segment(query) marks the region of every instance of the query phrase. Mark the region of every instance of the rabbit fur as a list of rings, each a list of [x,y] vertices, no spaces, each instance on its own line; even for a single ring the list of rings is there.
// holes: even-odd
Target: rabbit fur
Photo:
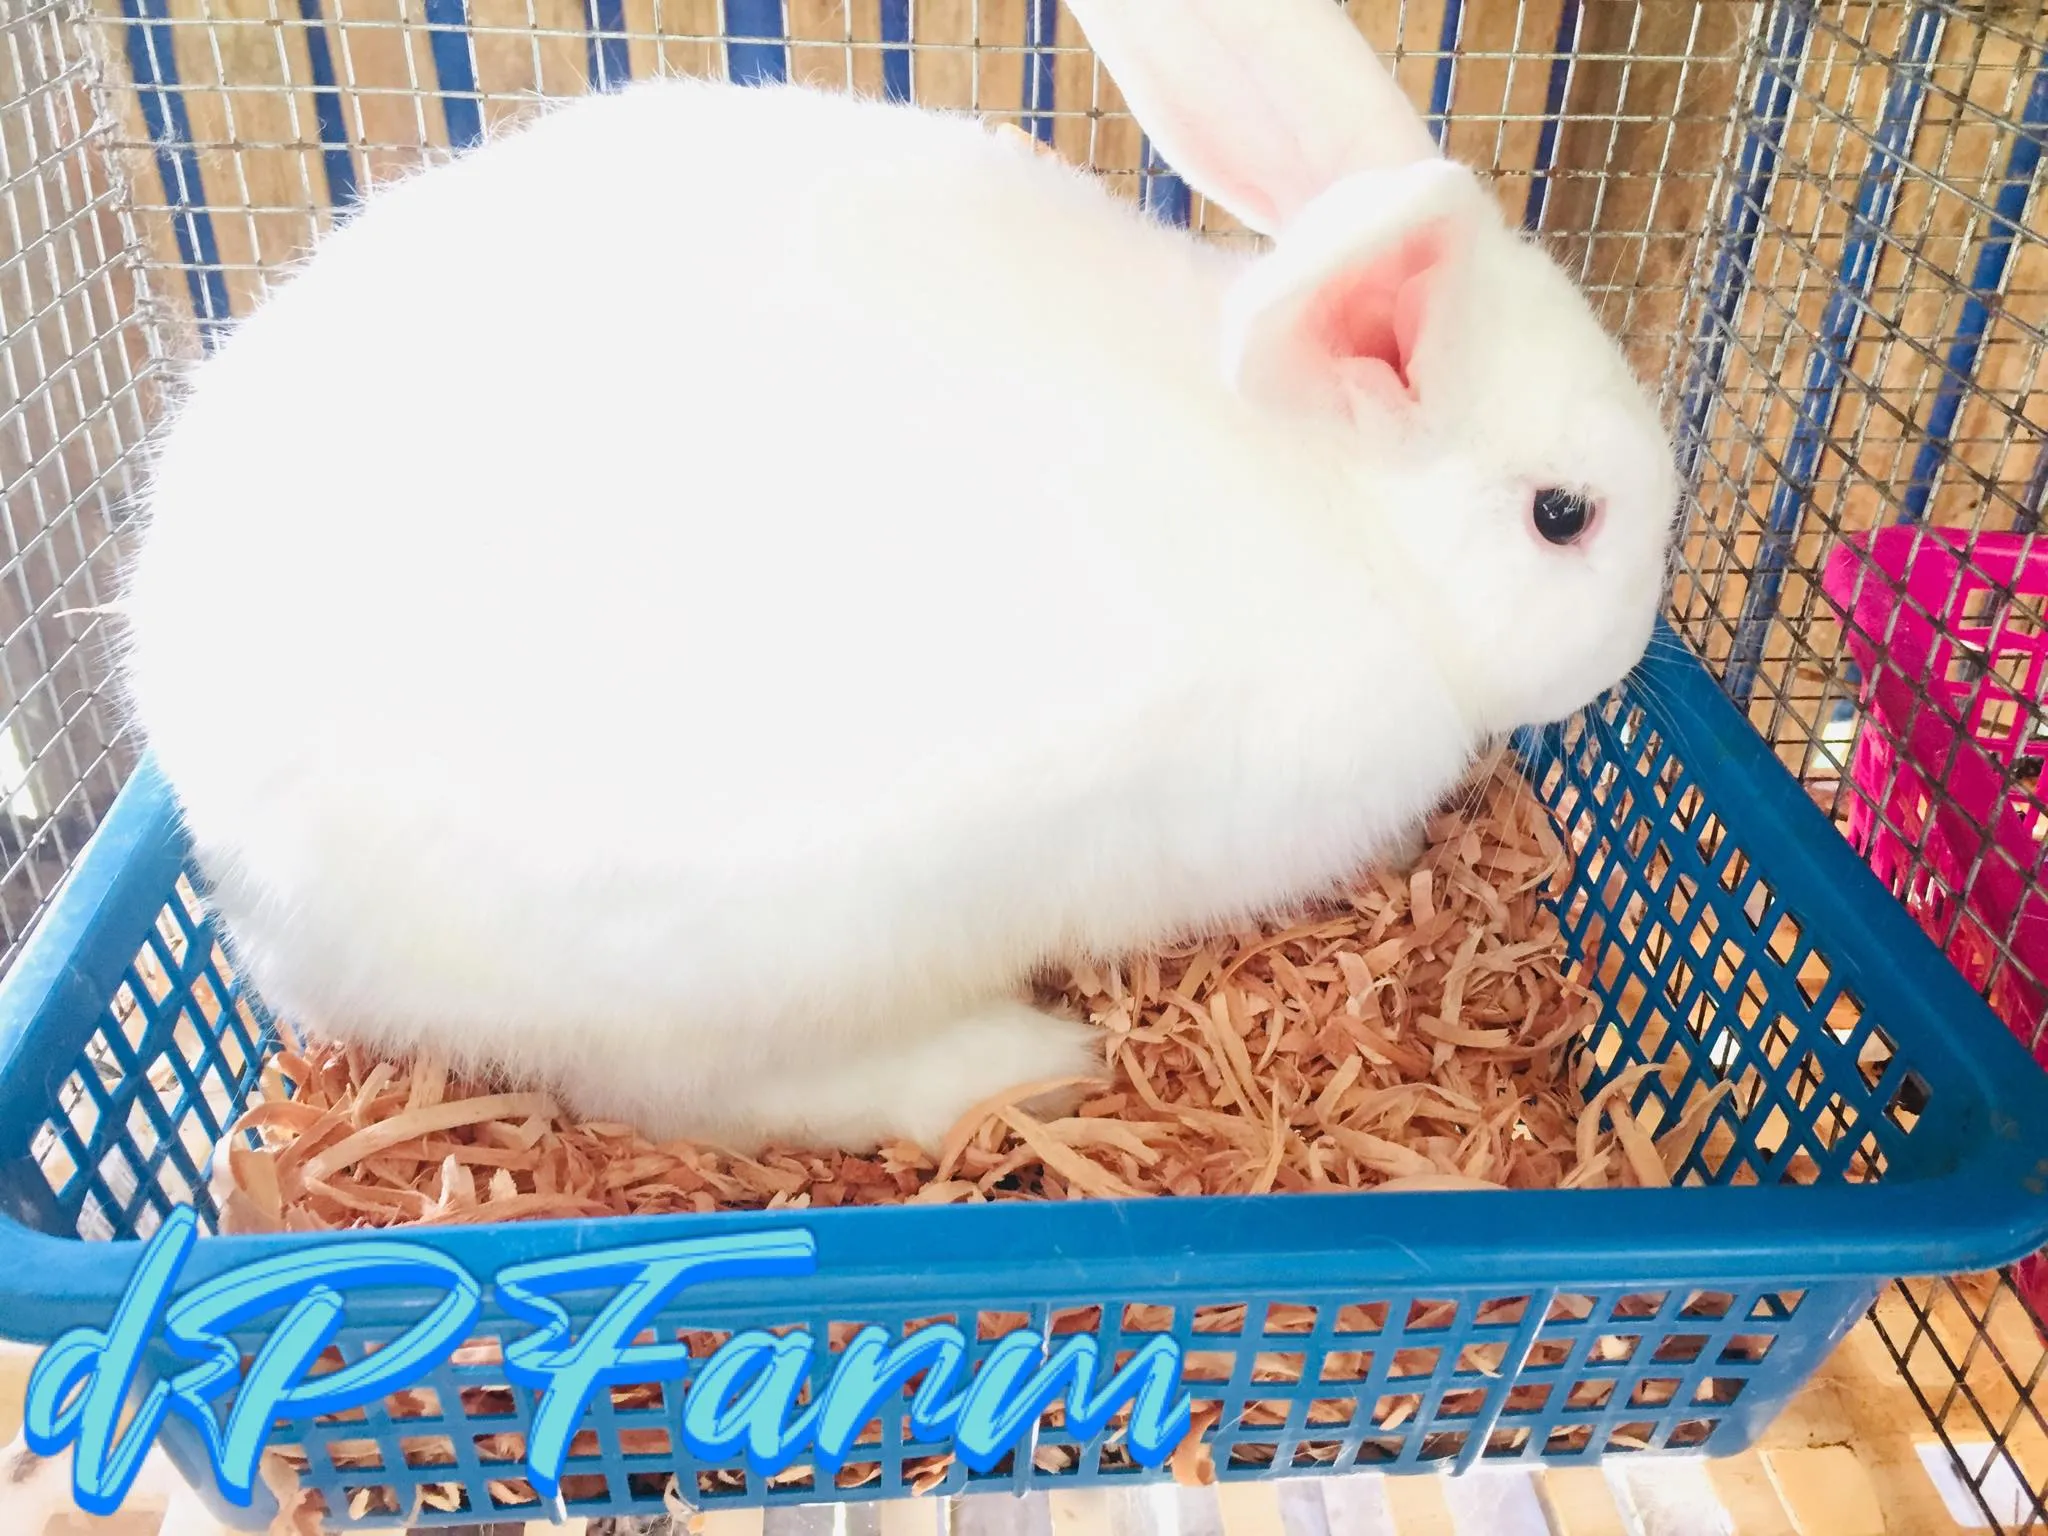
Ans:
[[[963,117],[807,89],[659,79],[571,103],[368,197],[193,371],[156,456],[144,531],[125,586],[127,701],[176,798],[235,956],[270,1005],[308,1030],[552,1090],[574,1111],[730,1145],[936,1143],[964,1110],[1003,1090],[1102,1074],[1093,1032],[1030,1006],[1025,984],[1046,962],[1114,954],[1303,901],[1406,844],[1490,737],[1571,712],[1620,679],[1643,651],[1660,601],[1678,486],[1658,414],[1566,275],[1506,225],[1473,173],[1440,157],[1372,51],[1327,0],[1072,0],[1072,9],[1167,158],[1197,189],[1275,239],[1268,253],[1233,252],[1146,218],[1095,180]],[[1599,506],[1586,538],[1554,548],[1530,529],[1531,496],[1568,486]]]

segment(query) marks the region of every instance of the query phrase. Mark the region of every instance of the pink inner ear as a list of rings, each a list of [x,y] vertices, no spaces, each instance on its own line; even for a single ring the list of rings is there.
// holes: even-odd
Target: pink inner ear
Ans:
[[[1446,256],[1447,241],[1442,226],[1433,225],[1408,233],[1394,247],[1365,264],[1331,278],[1312,314],[1311,337],[1334,357],[1384,365],[1407,394],[1414,395],[1411,367],[1426,324],[1435,281]]]

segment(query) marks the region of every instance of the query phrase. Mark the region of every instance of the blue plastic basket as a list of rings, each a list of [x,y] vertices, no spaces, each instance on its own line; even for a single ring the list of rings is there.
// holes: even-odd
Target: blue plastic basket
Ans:
[[[1878,884],[1668,631],[1629,689],[1584,721],[1525,742],[1529,775],[1583,854],[1560,910],[1605,1003],[1585,1046],[1596,1082],[1638,1060],[1681,1063],[1684,1077],[1646,1077],[1633,1099],[1647,1123],[1713,1080],[1734,1083],[1673,1191],[1316,1195],[801,1212],[820,1254],[814,1279],[710,1286],[662,1321],[663,1337],[795,1324],[836,1346],[855,1325],[954,1319],[979,1349],[1016,1327],[1095,1332],[1110,1359],[1164,1330],[1181,1342],[1197,1407],[1217,1405],[1214,1457],[1223,1478],[1362,1468],[1408,1471],[1514,1461],[1576,1462],[1637,1449],[1733,1452],[1750,1443],[1891,1276],[1973,1269],[2016,1258],[2048,1239],[2048,1081]],[[186,853],[162,784],[145,769],[129,786],[0,993],[0,1330],[33,1341],[108,1315],[138,1249],[134,1240],[188,1199],[210,1216],[208,1161],[225,1125],[253,1096],[272,1037],[254,1000],[240,994],[186,876]],[[435,1372],[426,1391],[331,1420],[277,1426],[272,1443],[305,1447],[309,1481],[338,1513],[356,1501],[428,1524],[547,1513],[506,1481],[533,1407],[485,1348]],[[674,1383],[665,1396],[600,1391],[566,1469],[562,1499],[572,1513],[659,1511],[669,1484],[699,1506],[902,1496],[936,1445],[911,1442],[892,1413],[838,1484],[797,1472],[766,1486],[743,1468],[699,1466],[682,1447]],[[418,1235],[482,1276],[513,1261],[667,1237],[792,1225],[787,1212],[428,1229]],[[1050,1424],[985,1475],[953,1463],[941,1490],[1080,1485],[1149,1475]],[[328,1235],[202,1240],[185,1282],[282,1249],[360,1240]],[[352,1302],[342,1346],[352,1360],[411,1319],[401,1298]],[[164,1440],[187,1475],[206,1480],[199,1443],[174,1418]],[[457,1490],[459,1511],[419,1507],[426,1487]],[[1051,1445],[1076,1451],[1056,1473],[1032,1454]],[[507,1319],[488,1305],[478,1337]]]

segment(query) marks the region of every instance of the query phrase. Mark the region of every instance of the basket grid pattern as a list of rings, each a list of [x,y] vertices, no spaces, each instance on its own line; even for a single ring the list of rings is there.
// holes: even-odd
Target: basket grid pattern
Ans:
[[[1678,1176],[1689,1181],[1746,1183],[1880,1177],[1899,1136],[1913,1128],[1928,1091],[1884,1030],[1772,892],[1651,728],[1638,721],[1607,724],[1634,751],[1600,750],[1605,734],[1588,731],[1569,752],[1569,793],[1555,770],[1541,781],[1571,845],[1584,850],[1576,888],[1561,906],[1562,925],[1576,952],[1595,957],[1606,1009],[1588,1047],[1604,1069],[1618,1045],[1630,1061],[1648,1060],[1662,1039],[1683,1041],[1686,1069],[1675,1085],[1653,1076],[1643,1083],[1636,1106],[1657,1105],[1650,1123],[1668,1125],[1719,1083],[1728,1089]]]
[[[126,973],[104,1019],[59,1089],[58,1112],[38,1130],[32,1150],[47,1185],[48,1221],[86,1238],[145,1238],[174,1204],[195,1204],[210,1226],[217,1215],[206,1172],[235,1115],[253,1091],[263,1062],[278,1046],[275,1031],[242,995],[215,932],[215,919],[204,912],[190,883],[181,879]]]
[[[1320,1294],[1209,1304],[1154,1300],[1037,1305],[1026,1311],[884,1309],[861,1316],[903,1335],[942,1322],[967,1330],[973,1357],[1007,1332],[1028,1327],[1054,1341],[1079,1330],[1096,1334],[1107,1357],[1119,1360],[1163,1333],[1188,1340],[1187,1377],[1197,1410],[1220,1423],[1212,1448],[1221,1477],[1380,1469],[1457,1462],[1474,1446],[1482,1463],[1522,1459],[1539,1450],[1550,1463],[1587,1462],[1657,1446],[1701,1447],[1793,1366],[1784,1328],[1808,1302],[1804,1289],[1650,1290],[1604,1287],[1581,1292],[1405,1294],[1358,1303]],[[1137,1470],[1119,1447],[1121,1421],[1084,1446],[1064,1432],[1059,1408],[1046,1411],[1033,1438],[984,1474],[933,1462],[942,1448],[912,1439],[904,1400],[870,1422],[837,1478],[800,1465],[756,1490],[741,1467],[701,1467],[683,1447],[680,1392],[622,1384],[597,1395],[564,1467],[562,1502],[567,1512],[660,1513],[678,1497],[701,1509],[741,1500],[781,1504],[904,1497],[914,1486],[945,1495],[1129,1478]],[[531,1399],[506,1385],[495,1336],[478,1336],[423,1386],[393,1400],[302,1427],[306,1482],[360,1517],[396,1513],[515,1517],[546,1509],[515,1468],[531,1423]],[[685,1315],[661,1318],[657,1331],[706,1356],[737,1326],[806,1330],[841,1346],[856,1324],[762,1312],[704,1328]],[[352,1359],[361,1342],[344,1337],[334,1358]],[[822,1389],[827,1360],[811,1384]]]

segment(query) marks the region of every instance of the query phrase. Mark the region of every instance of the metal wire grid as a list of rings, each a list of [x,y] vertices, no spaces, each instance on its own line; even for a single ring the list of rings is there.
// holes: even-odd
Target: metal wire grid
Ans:
[[[144,439],[152,352],[139,316],[132,225],[124,190],[109,177],[88,92],[95,71],[86,41],[65,5],[30,2],[0,10],[0,386],[0,740],[0,953],[11,953],[119,788],[126,766],[105,696],[106,678],[98,606],[111,596],[112,538],[136,451]]]
[[[2006,1275],[1899,1282],[1882,1295],[1870,1314],[1875,1328],[1920,1407],[1949,1451],[1953,1467],[1997,1531],[2017,1533],[2048,1529],[2048,1361],[2034,1317]]]
[[[370,186],[517,119],[540,96],[582,93],[661,71],[809,80],[1011,120],[1168,217],[1229,240],[1247,237],[1160,167],[1071,20],[1049,0],[617,0],[468,0],[362,0],[99,0],[108,53],[135,87],[116,101],[119,144],[129,156],[150,262],[186,301],[201,338],[257,299],[265,281]],[[1636,345],[1653,377],[1668,370],[1715,159],[1675,152],[1683,141],[1716,146],[1727,130],[1726,85],[1754,0],[1518,0],[1513,6],[1440,0],[1354,0],[1351,9],[1462,159],[1495,170],[1503,203],[1560,247]]]
[[[1832,785],[1846,760],[1857,679],[1847,671],[1838,614],[1817,583],[1821,552],[1845,534],[1900,520],[1968,530],[2030,529],[2038,518],[2043,460],[2035,416],[2048,417],[2041,366],[2048,339],[2048,248],[2038,223],[2019,220],[2010,189],[2030,189],[2048,119],[2040,40],[2019,38],[1958,7],[1870,5],[1780,6],[1750,65],[1746,140],[1728,192],[1729,222],[1704,269],[1714,274],[1700,309],[1717,318],[1691,360],[1685,443],[1699,470],[1699,517],[1675,601],[1676,616],[1790,765],[1812,784]]]
[[[1901,820],[1899,783],[1872,785],[1851,770],[1869,733],[1878,733],[1900,774],[1910,755],[1899,725],[1873,714],[1842,624],[1872,583],[1886,583],[1892,621],[1869,640],[1882,657],[1913,623],[1955,633],[1958,590],[1934,602],[1860,562],[1847,596],[1822,590],[1823,561],[1853,536],[1891,525],[1947,530],[1963,539],[1958,581],[1985,574],[1968,541],[1987,534],[2036,532],[2048,470],[2048,236],[2039,162],[2048,134],[2048,24],[2039,5],[1800,3],[1785,0],[1761,16],[1742,72],[1736,132],[1693,294],[1699,342],[1687,360],[1680,422],[1697,474],[1699,503],[1674,600],[1676,621],[1785,760],[1843,820],[1860,810],[1913,864],[1900,881],[1937,943],[1952,947],[2000,860],[2038,890],[2038,854],[2017,868],[2011,846],[1972,819],[1977,844],[1961,874],[1932,860],[1921,823]],[[1874,1324],[1992,1525],[2007,1532],[2048,1527],[2048,1354],[2010,1275],[1896,1285],[1873,1310]],[[2034,769],[1957,730],[1948,760],[1924,769],[1928,796],[1939,801],[1969,757],[1999,777],[2004,802],[2036,825],[2047,811]],[[2044,699],[1986,659],[1980,691],[2021,716],[2028,738],[2041,736]],[[1988,992],[2008,980],[2044,983],[2015,952],[2022,909],[1989,930]],[[1994,584],[2014,631],[2041,625],[2043,596]],[[2038,1047],[2045,1020],[2007,1008],[2008,1023]],[[1942,678],[1917,678],[1916,704],[1936,711]]]

